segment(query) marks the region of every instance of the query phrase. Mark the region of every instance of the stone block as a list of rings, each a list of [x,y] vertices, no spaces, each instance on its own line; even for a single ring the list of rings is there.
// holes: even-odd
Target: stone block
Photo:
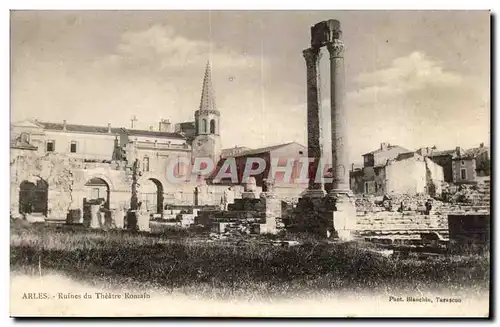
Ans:
[[[101,228],[101,219],[100,210],[101,206],[99,205],[91,205],[90,208],[90,218],[91,216],[90,223],[90,228],[97,229],[97,228]]]
[[[181,226],[184,227],[188,227],[194,224],[195,219],[195,215],[193,214],[182,214],[181,221]]]
[[[30,223],[41,223],[45,222],[45,216],[41,215],[43,214],[31,213],[33,214],[26,214],[26,220]]]
[[[117,209],[112,212],[112,214],[113,224],[115,228],[121,229],[124,228],[125,211],[122,209]]]
[[[259,199],[260,195],[259,192],[255,191],[245,191],[244,193],[243,191],[241,195],[242,199]]]
[[[150,219],[149,214],[145,213],[138,213],[137,216],[137,226],[139,231],[144,231],[149,232],[150,230]]]
[[[229,226],[230,226],[230,223],[224,222],[219,222],[221,223],[216,223],[211,226],[211,232],[218,233],[224,233]]]

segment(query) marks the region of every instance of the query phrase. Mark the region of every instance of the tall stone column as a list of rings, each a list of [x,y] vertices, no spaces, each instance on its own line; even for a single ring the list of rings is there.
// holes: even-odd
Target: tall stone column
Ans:
[[[350,192],[349,181],[349,152],[346,129],[347,125],[346,110],[344,103],[345,93],[345,83],[344,52],[344,44],[340,39],[336,39],[326,45],[330,55],[330,75],[331,81],[330,85],[331,113],[331,128],[332,150],[332,165],[334,173],[333,190]]]
[[[350,189],[349,164],[349,146],[347,138],[347,128],[346,109],[344,101],[345,97],[345,78],[344,55],[345,46],[340,37],[341,33],[340,28],[340,23],[337,23],[338,30],[332,31],[331,35],[337,35],[327,45],[330,56],[331,90],[331,124],[332,154],[333,186],[329,195],[335,199],[334,224],[334,228],[340,239],[347,240],[352,239],[352,233],[356,225],[356,213],[353,195]]]
[[[318,79],[319,75],[319,64],[321,56],[320,48],[312,47],[303,51],[303,55],[306,61],[307,71],[307,120],[308,124],[307,128],[308,136],[308,157],[310,158],[308,175],[309,181],[308,189],[305,195],[308,197],[322,197],[325,195],[324,186],[322,181],[316,181],[316,174],[318,166],[320,165],[323,151],[322,139],[322,130],[320,120],[320,101],[319,84]]]

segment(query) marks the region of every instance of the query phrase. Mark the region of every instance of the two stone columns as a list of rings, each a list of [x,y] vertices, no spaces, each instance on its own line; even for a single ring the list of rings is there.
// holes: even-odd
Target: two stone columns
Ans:
[[[308,156],[313,163],[312,168],[316,169],[322,163],[323,153],[323,142],[320,117],[321,103],[318,81],[319,75],[318,71],[321,47],[326,45],[330,55],[330,82],[331,116],[332,166],[332,191],[327,195],[333,205],[333,225],[339,239],[350,240],[356,223],[356,214],[353,196],[350,189],[349,164],[349,153],[347,137],[347,128],[346,110],[344,102],[345,92],[344,44],[340,38],[341,33],[339,21],[331,20],[316,25],[311,29],[312,35],[311,48],[303,51],[307,66],[307,103],[308,125]],[[306,197],[324,197],[324,187],[323,182],[316,179],[316,172],[309,174],[309,185]]]

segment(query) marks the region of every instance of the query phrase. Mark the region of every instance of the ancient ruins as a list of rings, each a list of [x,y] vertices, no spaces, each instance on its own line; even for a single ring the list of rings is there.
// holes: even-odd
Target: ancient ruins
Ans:
[[[332,188],[327,195],[325,191],[324,176],[317,176],[316,171],[312,169],[309,178],[309,185],[307,191],[299,201],[294,219],[300,230],[307,230],[314,227],[320,234],[335,233],[337,237],[343,240],[350,240],[355,229],[356,221],[354,198],[350,185],[348,170],[349,162],[347,132],[346,109],[344,103],[345,91],[344,44],[341,38],[342,33],[339,20],[328,20],[314,25],[311,29],[311,47],[303,51],[307,69],[307,101],[308,133],[308,152],[314,167],[324,165],[326,160],[324,150],[327,137],[331,137],[332,169]],[[330,57],[330,84],[331,116],[331,134],[326,136],[321,127],[320,115],[321,103],[320,105],[319,65],[322,47],[327,47]],[[310,216],[314,216],[316,226],[312,227]]]
[[[348,123],[346,119],[344,49],[340,21],[331,19],[312,25],[310,47],[303,51],[307,72],[307,147],[294,142],[253,149],[242,147],[221,149],[220,112],[216,106],[209,62],[205,70],[199,107],[194,112],[194,121],[178,123],[172,132],[169,120],[161,119],[157,130],[140,130],[135,128],[136,116],[130,128],[106,127],[32,121],[14,123],[11,130],[10,187],[11,218],[39,222],[78,224],[97,229],[123,228],[148,232],[166,226],[186,228],[201,227],[219,235],[234,232],[245,234],[276,234],[281,230],[312,233],[345,241],[360,239],[381,242],[420,240],[422,233],[434,233],[439,241],[449,237],[455,223],[464,224],[463,219],[489,221],[490,210],[489,149],[483,146],[465,151],[460,148],[442,151],[432,147],[413,151],[383,142],[380,148],[363,155],[364,166],[356,169],[349,159]],[[323,49],[328,50],[330,67],[329,87],[331,131],[324,131],[321,119],[320,61]],[[194,179],[185,172],[181,162],[192,164],[203,158],[211,159],[215,170],[205,173],[201,167]],[[285,159],[292,173],[280,180],[273,175],[272,163]],[[235,179],[216,180],[214,174],[224,171],[228,159],[236,166]],[[258,158],[266,167],[246,179],[244,170]],[[309,160],[307,180],[303,183],[292,182],[304,171],[304,159]],[[333,167],[327,173],[322,169],[329,164]],[[326,162],[331,152],[331,163]]]

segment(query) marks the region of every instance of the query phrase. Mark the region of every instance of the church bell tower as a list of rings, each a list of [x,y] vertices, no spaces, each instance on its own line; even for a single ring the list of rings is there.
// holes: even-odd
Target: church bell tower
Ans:
[[[199,108],[195,113],[195,118],[196,136],[192,143],[193,154],[193,158],[212,158],[214,165],[216,165],[220,158],[221,151],[220,130],[220,113],[216,107],[214,94],[211,77],[210,63],[207,61],[202,89],[201,99]]]

